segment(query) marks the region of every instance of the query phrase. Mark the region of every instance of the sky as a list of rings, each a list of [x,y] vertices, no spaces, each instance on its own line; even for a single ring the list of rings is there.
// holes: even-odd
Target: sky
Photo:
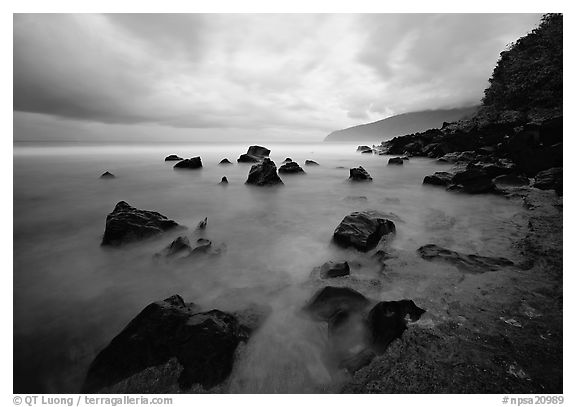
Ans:
[[[14,140],[135,141],[197,141],[230,140],[319,141],[332,131],[412,111],[478,105],[501,51],[537,26],[542,15],[536,14],[110,14],[14,14],[13,66]]]

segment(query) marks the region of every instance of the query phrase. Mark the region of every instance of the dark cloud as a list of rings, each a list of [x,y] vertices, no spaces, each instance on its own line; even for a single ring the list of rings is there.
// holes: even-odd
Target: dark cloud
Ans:
[[[222,129],[267,129],[271,132],[315,132],[319,137],[331,130],[412,110],[460,106],[478,102],[500,52],[505,46],[537,25],[540,15],[428,15],[416,14],[394,15],[322,15],[132,14],[94,15],[20,14],[14,16],[14,110],[81,121],[114,124],[156,124],[175,128]],[[18,120],[31,120],[29,115],[18,115]]]

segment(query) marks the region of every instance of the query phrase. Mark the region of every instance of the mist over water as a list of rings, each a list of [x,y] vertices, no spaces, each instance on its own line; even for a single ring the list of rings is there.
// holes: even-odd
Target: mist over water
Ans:
[[[462,252],[514,258],[513,242],[519,238],[522,226],[517,217],[523,210],[517,202],[490,195],[469,196],[422,185],[422,177],[447,167],[430,159],[412,158],[402,166],[387,166],[389,157],[355,153],[355,144],[270,144],[271,158],[278,167],[287,156],[303,167],[307,175],[282,176],[284,187],[261,188],[244,185],[251,165],[235,163],[239,155],[246,152],[248,145],[204,144],[154,145],[14,144],[14,392],[78,392],[91,359],[147,304],[176,294],[207,309],[238,310],[252,304],[267,304],[273,312],[241,351],[228,385],[231,392],[311,392],[334,391],[343,378],[325,357],[326,325],[303,318],[298,312],[318,287],[308,279],[313,268],[329,260],[349,260],[353,277],[381,281],[362,292],[377,300],[412,299],[435,315],[444,313],[438,294],[440,288],[463,277],[455,268],[419,260],[415,252],[422,244],[435,243]],[[390,214],[396,224],[397,234],[388,244],[398,253],[383,272],[368,255],[338,248],[331,244],[332,233],[343,217],[352,211],[371,208]],[[155,210],[189,228],[117,249],[100,247],[106,216],[121,199],[140,209]],[[226,248],[220,256],[198,258],[189,262],[166,262],[152,257],[178,236],[187,235],[191,242],[202,236]],[[170,153],[186,158],[201,155],[203,169],[174,171],[172,162],[163,162]],[[362,165],[375,180],[371,183],[353,184],[347,181],[349,167]],[[194,227],[207,216],[209,226],[200,234]],[[117,176],[111,180],[98,179],[105,170]],[[489,284],[490,276],[477,276],[477,284]],[[303,166],[306,159],[316,160],[321,166]],[[218,166],[222,158],[228,158],[234,165]],[[227,186],[217,184],[224,175],[230,180]]]

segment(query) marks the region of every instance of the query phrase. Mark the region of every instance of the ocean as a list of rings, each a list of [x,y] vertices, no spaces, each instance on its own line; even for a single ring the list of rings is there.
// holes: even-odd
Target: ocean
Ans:
[[[250,340],[237,361],[226,391],[271,393],[336,391],[343,378],[331,369],[323,354],[326,327],[306,319],[298,312],[318,287],[309,282],[311,270],[329,260],[349,260],[355,277],[381,283],[367,293],[376,300],[412,299],[436,318],[447,316],[443,295],[446,288],[463,278],[455,267],[421,260],[415,252],[422,245],[433,243],[461,252],[515,259],[514,245],[525,228],[522,205],[517,201],[494,195],[465,195],[422,184],[422,177],[451,167],[431,159],[412,158],[401,166],[387,166],[389,156],[359,154],[353,144],[316,143],[304,144],[267,144],[278,167],[287,156],[305,169],[306,175],[281,175],[284,187],[259,187],[244,185],[251,165],[235,163],[239,155],[246,152],[248,144],[140,144],[54,143],[14,143],[14,393],[78,393],[89,363],[130,320],[148,304],[176,294],[207,309],[237,310],[254,303],[271,306],[272,314]],[[331,241],[333,231],[346,214],[372,208],[389,214],[396,224],[396,236],[388,243],[396,255],[383,271],[369,254],[336,247]],[[121,199],[136,208],[158,211],[188,228],[120,248],[100,247],[106,216]],[[221,255],[180,263],[160,261],[153,256],[178,236],[187,235],[192,243],[198,236],[195,226],[207,216],[208,224],[202,236],[225,248]],[[202,158],[203,169],[174,171],[174,162],[163,161],[168,154]],[[370,183],[349,183],[349,168],[362,165],[375,180]],[[491,284],[491,273],[475,276],[474,288]],[[105,170],[115,174],[115,179],[98,179]],[[235,164],[220,167],[218,162],[225,157]],[[306,159],[318,161],[319,166],[303,166]],[[218,185],[224,175],[230,180],[227,186]]]

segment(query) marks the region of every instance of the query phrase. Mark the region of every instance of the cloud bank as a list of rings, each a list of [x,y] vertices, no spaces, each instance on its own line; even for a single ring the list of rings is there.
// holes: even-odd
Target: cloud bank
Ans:
[[[80,123],[108,124],[111,128],[150,125],[176,129],[189,129],[191,135],[203,130],[206,134],[260,132],[291,138],[321,137],[333,130],[409,111],[478,104],[499,54],[507,45],[537,26],[541,15],[529,14],[412,14],[260,15],[198,14],[116,15],[76,14],[16,14],[14,18],[14,110],[18,128],[27,126],[24,122],[69,120]]]

